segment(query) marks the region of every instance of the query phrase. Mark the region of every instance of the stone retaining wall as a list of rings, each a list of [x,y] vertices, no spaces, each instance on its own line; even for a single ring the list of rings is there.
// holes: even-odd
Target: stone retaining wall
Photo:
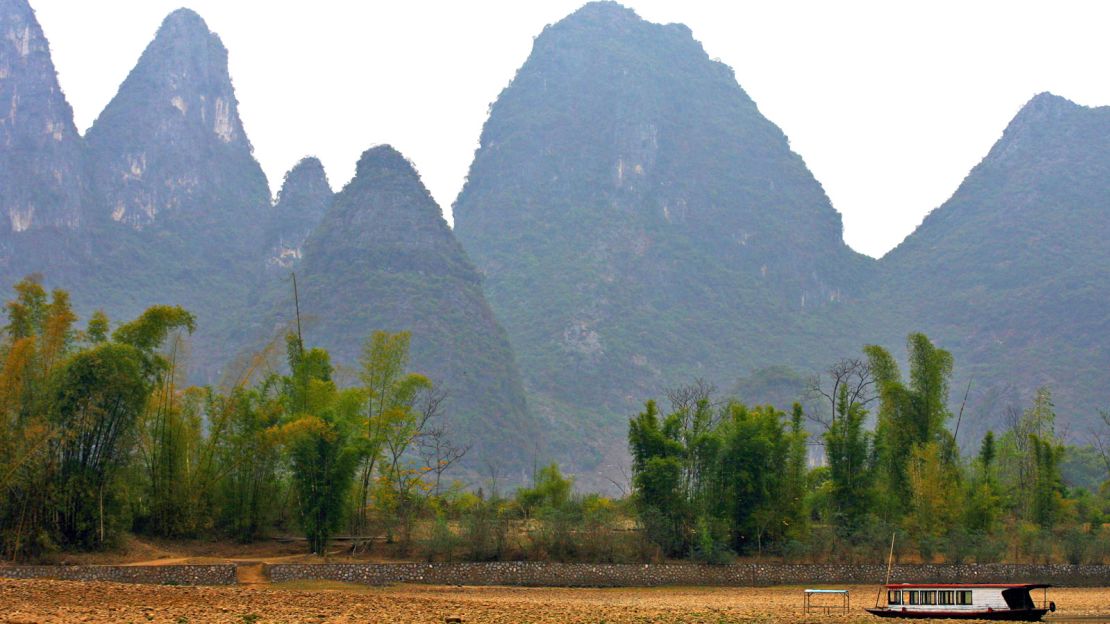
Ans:
[[[714,566],[687,564],[569,564],[534,562],[492,562],[483,563],[311,564],[278,564],[265,566],[266,574],[271,581],[328,580],[374,585],[405,583],[452,585],[499,585],[577,587],[733,586],[875,584],[885,577],[886,569],[883,565],[815,564],[741,564]],[[1110,586],[1110,565],[1061,565],[985,564],[981,565],[897,565],[892,568],[891,582],[1041,582],[1064,586]],[[156,584],[202,585],[232,585],[236,583],[236,565],[116,566],[0,566],[0,578],[44,578],[69,580]]]
[[[642,565],[541,563],[537,562],[493,562],[486,563],[318,564],[279,564],[267,566],[268,576],[274,582],[301,580],[329,580],[374,585],[397,583],[586,587],[722,586],[813,585],[828,584],[875,584],[885,578],[886,565],[808,564],[741,564],[714,566],[687,564]],[[981,565],[895,565],[892,571],[891,582],[1041,582],[1067,586],[1110,586],[1110,566],[1100,565],[1075,566],[1070,565],[985,564]]]
[[[74,566],[0,566],[0,578],[24,579],[39,578],[63,580],[102,581],[125,583],[185,585],[232,585],[236,583],[236,566],[229,564],[223,565],[176,565],[154,566],[100,566],[96,565]]]

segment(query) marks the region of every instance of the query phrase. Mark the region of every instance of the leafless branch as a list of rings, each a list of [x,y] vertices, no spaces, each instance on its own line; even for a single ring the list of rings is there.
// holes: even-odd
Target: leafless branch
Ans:
[[[807,413],[808,418],[828,429],[836,418],[838,401],[843,388],[846,393],[848,405],[854,404],[865,407],[877,398],[877,394],[874,390],[875,381],[869,364],[866,360],[858,358],[844,358],[830,366],[825,373],[816,375],[811,379],[808,394],[813,398],[828,404],[829,410],[827,417],[819,413]]]
[[[710,401],[717,390],[715,385],[701,378],[696,378],[691,383],[671,388],[666,390],[666,395],[673,411],[692,411],[700,401]]]

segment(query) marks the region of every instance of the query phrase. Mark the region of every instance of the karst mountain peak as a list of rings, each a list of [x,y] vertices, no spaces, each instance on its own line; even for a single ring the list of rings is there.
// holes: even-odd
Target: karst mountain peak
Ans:
[[[48,43],[30,5],[24,0],[0,0],[0,110],[4,110],[0,117],[0,232],[22,232],[44,228],[76,229],[85,220],[81,166],[81,139],[74,125],[72,110],[59,85]],[[0,246],[0,256],[12,254],[11,250]]]
[[[786,361],[799,363],[808,356],[802,340],[782,342],[772,334],[805,335],[855,292],[870,263],[843,243],[841,218],[780,129],[762,115],[726,65],[711,59],[687,27],[651,23],[616,3],[594,3],[543,30],[522,67],[491,108],[466,184],[455,205],[455,232],[483,274],[491,304],[504,323],[518,355],[533,404],[550,410],[547,416],[557,422],[567,413],[592,412],[590,426],[612,426],[616,430],[589,438],[610,447],[595,449],[594,460],[620,450],[624,415],[644,396],[651,396],[676,376],[717,375],[711,381],[724,387],[733,376],[756,365],[758,354],[773,350]],[[585,418],[567,424],[576,438]],[[756,328],[765,323],[775,327],[773,334]]]
[[[443,218],[441,210],[423,184],[414,165],[392,146],[381,145],[365,150],[358,162],[355,176],[335,196],[307,240],[297,272],[301,310],[310,323],[314,343],[328,348],[337,362],[352,366],[360,362],[363,344],[374,330],[412,332],[412,368],[427,375],[449,393],[450,426],[464,441],[502,456],[506,468],[517,472],[527,466],[527,443],[540,434],[529,412],[511,348],[505,334],[484,297],[478,273]],[[273,318],[280,318],[293,308],[288,288],[279,287],[269,299]]]
[[[711,58],[690,29],[681,24],[655,24],[615,1],[591,2],[536,34],[530,54],[491,106],[450,227],[412,162],[390,144],[363,151],[352,179],[333,188],[319,159],[306,157],[289,170],[275,198],[251,149],[228,64],[230,51],[199,14],[184,8],[166,15],[123,83],[83,138],[77,131],[44,34],[26,0],[0,0],[0,276],[7,286],[34,272],[69,292],[80,316],[102,307],[115,323],[158,303],[181,304],[198,316],[188,366],[191,382],[216,383],[234,361],[285,329],[294,312],[290,273],[297,273],[307,344],[326,347],[344,371],[358,366],[362,343],[375,330],[412,331],[412,366],[447,387],[460,434],[517,471],[536,461],[557,460],[590,488],[608,482],[588,475],[626,464],[625,426],[644,400],[692,379],[702,379],[753,404],[789,396],[791,382],[872,344],[901,345],[910,331],[924,331],[959,362],[957,384],[974,378],[966,436],[998,423],[974,398],[1053,386],[1061,412],[1095,414],[1110,365],[1096,337],[1110,333],[1104,302],[1110,297],[1110,203],[1110,107],[1087,107],[1046,91],[1027,101],[979,164],[902,244],[878,261],[857,254],[844,243],[841,216],[782,130],[762,113],[729,66]]]
[[[334,194],[321,161],[317,158],[310,156],[299,161],[285,176],[274,207],[269,216],[265,238],[269,251],[266,262],[269,269],[281,271],[292,269],[298,264],[302,254],[303,243],[319,223],[333,198]]]

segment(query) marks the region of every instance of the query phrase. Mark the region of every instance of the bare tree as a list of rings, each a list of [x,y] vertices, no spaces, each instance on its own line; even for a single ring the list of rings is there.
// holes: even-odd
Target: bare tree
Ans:
[[[499,484],[501,477],[501,469],[500,462],[492,458],[488,458],[485,463],[488,476],[489,495],[490,499],[495,500],[500,497]]]
[[[425,431],[418,442],[419,452],[426,465],[434,476],[432,494],[438,497],[441,493],[442,478],[445,472],[464,458],[471,448],[472,444],[458,445],[451,438],[446,414],[439,421]]]
[[[701,378],[696,378],[690,383],[670,388],[665,391],[667,397],[671,405],[672,412],[682,414],[683,430],[687,431],[691,428],[693,419],[699,405],[704,403],[710,406],[714,406],[713,398],[717,390],[715,385]],[[713,424],[711,418],[710,427]]]
[[[673,411],[692,411],[700,401],[710,401],[717,389],[715,385],[701,378],[697,378],[688,384],[670,388],[665,391]]]
[[[616,467],[620,474],[621,479],[619,481],[608,475],[603,475],[603,478],[613,484],[617,491],[619,491],[621,498],[627,497],[627,496],[631,487],[631,478],[624,465],[617,465]]]
[[[878,397],[875,391],[875,381],[868,361],[860,358],[844,358],[829,367],[825,373],[815,375],[810,382],[809,393],[812,398],[826,402],[829,407],[828,416],[818,413],[806,414],[809,419],[822,425],[827,431],[836,417],[837,405],[842,389],[846,390],[848,404],[868,405]]]
[[[1106,410],[1099,410],[1099,418],[1095,425],[1090,432],[1090,437],[1092,441],[1092,446],[1096,449],[1100,456],[1107,471],[1107,479],[1110,479],[1110,411]]]

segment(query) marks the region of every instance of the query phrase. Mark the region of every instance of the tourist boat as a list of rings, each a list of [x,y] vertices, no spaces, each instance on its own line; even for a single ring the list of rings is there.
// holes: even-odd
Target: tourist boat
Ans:
[[[885,584],[887,606],[865,609],[878,617],[913,618],[948,618],[994,620],[1039,621],[1047,613],[1055,610],[1055,604],[1047,601],[1047,589],[1051,585],[1041,584]],[[1045,589],[1040,607],[1036,604],[1030,592],[1036,589]]]

